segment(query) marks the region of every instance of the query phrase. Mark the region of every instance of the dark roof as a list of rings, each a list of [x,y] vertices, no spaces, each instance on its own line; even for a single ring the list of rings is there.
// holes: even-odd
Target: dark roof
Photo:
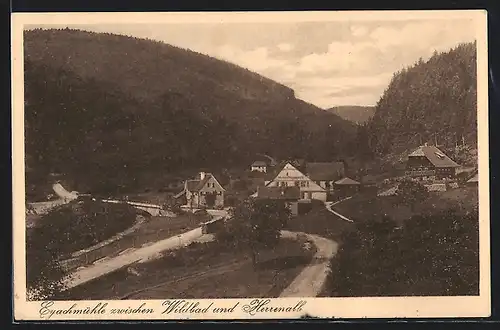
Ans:
[[[295,159],[287,161],[288,162],[299,170],[302,171],[305,165],[306,165],[306,161],[303,159]]]
[[[307,163],[306,168],[306,174],[311,180],[316,181],[329,180],[333,181],[343,176],[344,174],[344,162],[310,162],[312,163]]]
[[[267,166],[267,163],[263,161],[256,161],[252,163],[252,166]]]
[[[206,173],[205,176],[206,177],[202,180],[187,180],[186,183],[186,189],[189,191],[196,192],[194,191],[199,191],[204,187],[208,180],[212,177],[218,182],[216,178],[210,173]],[[223,190],[224,189],[220,183],[219,184]]]
[[[199,188],[201,181],[202,180],[187,180],[186,183],[186,187],[188,191],[197,191],[202,188],[201,187]]]
[[[458,167],[460,166],[435,146],[421,146],[410,154],[409,157],[422,156],[426,157],[434,166],[439,168],[448,167]]]
[[[335,182],[335,185],[357,185],[361,184],[359,182],[354,180],[347,177],[345,177]]]
[[[268,181],[272,181],[283,169],[288,162],[284,161],[279,163],[275,166],[273,166],[267,169],[267,172],[265,176],[265,180]]]
[[[259,186],[257,189],[257,198],[264,199],[275,199],[294,200],[298,200],[300,197],[300,187],[263,187]]]

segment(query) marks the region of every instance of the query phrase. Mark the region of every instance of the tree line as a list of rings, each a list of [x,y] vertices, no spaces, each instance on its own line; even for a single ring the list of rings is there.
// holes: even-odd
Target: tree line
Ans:
[[[399,153],[427,142],[440,145],[445,149],[466,143],[473,146],[477,145],[477,83],[476,60],[476,42],[461,44],[449,51],[440,53],[436,52],[426,61],[421,58],[414,64],[395,73],[376,105],[374,116],[365,124],[359,126],[356,139],[362,155],[368,159],[393,153]]]
[[[82,187],[75,190],[98,190],[104,192],[119,189],[133,191],[145,186],[161,185],[159,178],[165,173],[173,173],[180,170],[206,168],[212,171],[225,167],[248,165],[257,153],[270,154],[280,159],[297,157],[320,161],[331,160],[355,151],[344,144],[354,135],[354,125],[337,116],[295,98],[290,89],[231,64],[157,42],[107,34],[62,29],[58,30],[34,30],[25,32],[25,102],[26,152],[29,171],[27,183],[42,182],[51,171],[61,171],[75,180],[85,172],[85,179],[77,180]]]

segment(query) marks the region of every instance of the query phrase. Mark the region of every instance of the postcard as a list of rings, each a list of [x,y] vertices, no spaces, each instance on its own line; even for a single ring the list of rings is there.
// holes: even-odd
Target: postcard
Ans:
[[[430,11],[111,13],[12,13],[13,262],[14,308],[16,321],[99,320],[215,320],[323,318],[415,318],[484,317],[490,315],[489,185],[487,42],[486,11],[478,10]]]

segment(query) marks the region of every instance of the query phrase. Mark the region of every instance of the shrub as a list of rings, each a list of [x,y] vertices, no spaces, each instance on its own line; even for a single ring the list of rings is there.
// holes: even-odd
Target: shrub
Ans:
[[[232,211],[232,215],[230,219],[225,222],[225,226],[216,234],[219,241],[236,248],[244,248],[250,253],[254,266],[256,263],[256,255],[259,249],[273,247],[278,241],[281,235],[280,231],[285,227],[291,215],[289,209],[282,203],[277,201],[248,199],[244,201],[235,207]]]
[[[479,257],[478,214],[471,213],[464,215],[460,215],[449,209],[439,213],[425,216],[415,216],[405,222],[402,227],[397,227],[390,219],[384,218],[381,222],[373,221],[357,226],[357,231],[343,234],[342,243],[336,258],[332,262],[328,283],[328,296],[391,296],[430,295],[434,296],[451,295],[477,295],[479,291]]]
[[[399,203],[410,206],[411,210],[413,211],[415,205],[419,202],[421,202],[426,199],[429,195],[427,188],[418,182],[407,179],[401,182],[398,186],[396,193]]]
[[[125,203],[115,204],[86,200],[84,201],[74,201],[56,208],[40,219],[39,225],[30,230],[27,240],[27,271],[28,275],[27,282],[28,289],[34,292],[39,292],[35,296],[39,298],[48,297],[56,294],[62,287],[61,281],[65,273],[62,269],[59,260],[78,250],[89,247],[114,235],[130,227],[136,220],[136,209]]]

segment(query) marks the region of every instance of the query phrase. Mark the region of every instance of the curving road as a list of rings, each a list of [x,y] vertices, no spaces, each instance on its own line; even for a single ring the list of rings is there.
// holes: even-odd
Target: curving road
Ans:
[[[332,207],[333,206],[347,200],[351,199],[353,197],[348,197],[341,200],[334,202],[325,202],[325,207],[327,210],[343,220],[350,222],[354,222],[353,220],[346,217],[333,210]]]
[[[115,257],[108,259],[104,259],[92,265],[77,271],[70,276],[66,282],[67,289],[72,288],[137,262],[145,262],[156,258],[160,256],[162,252],[184,246],[203,237],[202,228],[199,227],[177,236],[171,237],[137,249],[127,251]],[[329,268],[329,261],[337,253],[338,245],[335,241],[316,235],[299,232],[282,231],[282,237],[294,239],[298,239],[298,236],[305,236],[317,247],[317,251],[313,257],[313,259],[285,290],[281,293],[280,297],[316,297],[321,291],[328,274]],[[210,210],[209,212],[216,220],[227,216],[227,212],[223,210]]]
[[[304,235],[317,246],[317,251],[312,260],[285,290],[281,293],[280,298],[285,297],[315,297],[321,292],[329,271],[329,262],[332,257],[336,255],[338,248],[338,243],[332,240],[311,234],[296,232],[282,231],[282,237],[293,238],[297,238],[298,235]]]
[[[67,289],[72,288],[119,269],[137,262],[145,262],[156,258],[160,256],[161,252],[178,248],[186,245],[198,239],[203,236],[202,228],[198,227],[183,234],[171,237],[137,249],[127,251],[115,257],[107,259],[105,258],[85,268],[78,270],[69,276],[65,283]],[[212,221],[225,217],[228,213],[223,210],[207,210],[214,218]]]

